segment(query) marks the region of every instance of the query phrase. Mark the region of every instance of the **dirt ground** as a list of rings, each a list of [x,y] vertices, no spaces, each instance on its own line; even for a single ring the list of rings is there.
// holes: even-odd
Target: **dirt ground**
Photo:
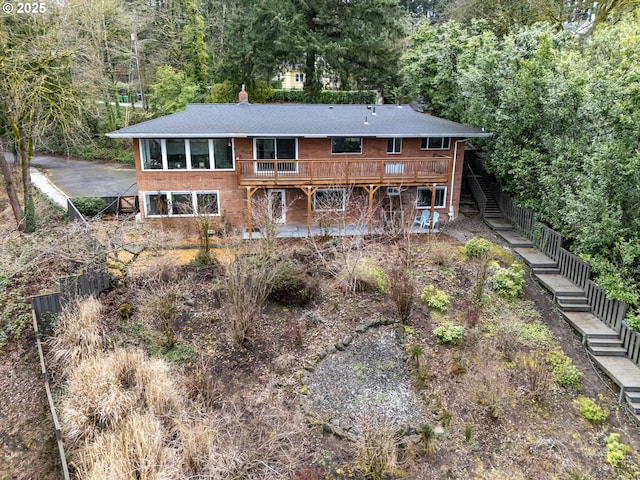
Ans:
[[[485,342],[495,334],[467,307],[474,283],[472,270],[459,258],[459,249],[467,238],[480,235],[497,242],[496,236],[472,215],[446,233],[419,237],[415,246],[422,262],[416,280],[418,285],[434,284],[448,291],[451,301],[447,315],[436,314],[418,301],[401,335],[401,348],[413,343],[422,345],[429,375],[415,389],[423,397],[433,425],[443,425],[444,432],[426,449],[420,444],[406,446],[395,470],[383,478],[440,479],[612,479],[633,478],[638,459],[634,453],[627,453],[630,464],[616,470],[606,463],[605,438],[611,433],[619,433],[621,442],[640,452],[640,436],[636,427],[616,404],[616,390],[591,363],[577,335],[558,313],[550,295],[527,274],[526,297],[562,348],[583,374],[583,389],[577,393],[556,387],[541,399],[530,397],[518,366],[523,353],[518,346]],[[242,405],[248,431],[256,425],[260,413],[276,409],[297,428],[290,448],[301,450],[291,456],[298,463],[287,471],[297,473],[273,477],[301,480],[367,478],[359,464],[357,445],[325,431],[321,422],[312,422],[301,409],[303,367],[320,352],[351,333],[367,319],[388,319],[398,315],[390,299],[371,289],[348,295],[330,274],[320,275],[320,294],[305,307],[286,307],[272,302],[259,320],[255,342],[240,347],[230,340],[219,290],[220,266],[192,266],[180,274],[179,283],[185,290],[177,311],[178,342],[196,352],[216,386],[216,403]],[[32,332],[28,328],[19,340],[10,342],[0,353],[0,479],[44,479],[60,477],[52,425],[49,416]],[[122,303],[136,302],[136,294],[125,281],[103,295],[104,321],[113,342],[150,348],[158,339],[145,333],[149,326],[135,313],[125,325],[117,317]],[[599,402],[610,410],[608,421],[601,425],[590,425],[574,411],[573,400],[579,395],[596,398],[601,394]],[[472,333],[459,348],[440,345],[431,330],[445,321],[464,322]],[[394,252],[387,240],[365,244],[364,256],[369,265],[386,269],[395,261]],[[311,250],[302,239],[283,242],[284,251],[307,259]],[[194,371],[194,362],[175,362],[176,372],[188,378]],[[170,268],[159,255],[154,257],[156,271]]]

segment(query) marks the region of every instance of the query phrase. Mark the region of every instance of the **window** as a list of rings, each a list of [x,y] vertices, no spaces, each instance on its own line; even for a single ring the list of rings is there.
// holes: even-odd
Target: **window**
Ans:
[[[255,147],[256,159],[272,159],[276,160],[287,159],[297,159],[296,146],[296,139],[292,138],[259,138],[255,140]],[[297,172],[297,162],[277,162],[277,167],[278,173],[293,173]],[[262,173],[274,173],[276,166],[276,162],[256,162],[256,171]]]
[[[417,187],[416,208],[431,208],[432,194],[431,188],[425,187]],[[444,208],[446,205],[446,187],[436,187],[435,196],[435,208]]]
[[[155,170],[159,169],[170,170],[209,170],[213,169],[220,170],[234,170],[232,138],[216,138],[214,139],[140,139],[140,145],[143,170]]]
[[[182,193],[171,192],[170,195],[171,201],[169,210],[172,215],[193,215],[194,210],[193,207],[193,196],[190,192]]]
[[[389,138],[387,141],[387,153],[390,154],[397,154],[401,153],[402,145],[402,138]]]
[[[296,73],[295,76],[295,82],[298,83],[304,83],[304,73]]]
[[[140,143],[142,162],[142,168],[146,170],[157,169],[163,169],[163,163],[162,150],[163,140],[159,139],[141,139]]]
[[[215,169],[226,170],[231,170],[234,168],[233,155],[233,147],[231,138],[222,138],[218,139],[213,139],[214,163]]]
[[[354,154],[358,154],[362,153],[362,137],[336,137],[332,138],[331,149],[332,154]]]
[[[187,216],[202,215],[219,215],[219,195],[216,191],[209,192],[170,192],[144,193],[144,210],[147,217],[172,216]]]
[[[313,201],[313,207],[315,211],[345,211],[345,189],[319,189],[315,191]]]
[[[145,194],[144,198],[145,208],[145,212],[147,217],[152,216],[159,216],[168,215],[168,203],[167,199],[166,194],[162,193],[158,193],[156,194]]]
[[[186,158],[186,151],[185,140],[181,139],[166,139],[167,163],[168,169],[187,169]]]
[[[197,211],[199,215],[219,215],[219,211],[218,192],[203,192],[201,193],[196,193],[196,205]]]
[[[450,148],[450,137],[429,137],[427,138],[422,138],[421,145],[421,149],[436,149],[445,150]]]
[[[193,139],[189,140],[191,164],[191,169],[210,169],[210,160],[209,141],[205,139],[199,140]]]

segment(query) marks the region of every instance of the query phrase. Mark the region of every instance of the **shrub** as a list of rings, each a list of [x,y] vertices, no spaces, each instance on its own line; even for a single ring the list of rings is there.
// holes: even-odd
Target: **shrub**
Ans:
[[[547,360],[551,363],[554,380],[559,385],[565,388],[578,389],[581,385],[583,374],[562,351],[557,350],[547,354]]]
[[[362,471],[367,477],[373,480],[382,480],[388,474],[392,475],[396,473],[400,463],[400,440],[394,427],[386,420],[375,420],[362,426],[356,445],[359,451],[358,458],[358,469]]]
[[[433,331],[437,338],[440,343],[445,344],[452,345],[456,345],[460,343],[463,339],[465,334],[465,330],[464,326],[455,324],[451,322],[446,322],[438,327]]]
[[[305,273],[299,265],[291,261],[285,261],[275,264],[273,271],[273,277],[269,299],[270,300],[286,306],[303,306],[316,297],[318,293],[318,288],[317,284],[306,281],[305,277]]]
[[[636,331],[640,331],[640,311],[636,311],[632,312],[628,312],[626,316],[625,321],[630,329]]]
[[[619,467],[625,460],[626,454],[632,452],[632,450],[628,445],[624,444],[619,441],[619,434],[615,433],[611,433],[605,440],[606,446],[606,461],[615,469]]]
[[[107,208],[107,204],[102,198],[96,197],[77,197],[72,199],[72,203],[73,203],[80,213],[86,217],[93,217],[102,212]]]
[[[549,365],[542,354],[539,352],[535,352],[525,356],[523,359],[524,372],[527,383],[528,390],[534,399],[541,400],[546,396],[550,388],[552,377],[552,373]]]
[[[524,271],[521,265],[517,263],[513,263],[509,268],[503,268],[495,264],[492,268],[492,281],[494,290],[500,295],[511,300],[521,297],[524,292]]]
[[[427,304],[431,308],[442,312],[446,311],[448,307],[449,301],[448,295],[442,290],[436,290],[432,284],[423,288],[421,292],[421,298],[422,302]]]
[[[593,424],[598,424],[603,422],[609,417],[609,412],[607,408],[599,405],[595,400],[587,397],[579,397],[573,402],[581,416],[589,422]]]
[[[480,238],[474,237],[466,242],[463,250],[466,257],[470,259],[473,258],[479,258],[487,256],[491,249],[491,243],[487,240]]]
[[[387,278],[386,274],[383,270],[378,268],[371,269],[371,273],[375,279],[376,283],[376,291],[381,294],[385,294],[387,291]]]

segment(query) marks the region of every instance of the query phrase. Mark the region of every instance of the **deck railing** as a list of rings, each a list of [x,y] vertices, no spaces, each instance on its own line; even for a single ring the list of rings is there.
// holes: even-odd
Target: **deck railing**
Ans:
[[[553,260],[557,261],[558,259],[559,251],[562,245],[563,238],[560,234],[543,224],[536,221],[535,225],[533,242],[535,247]]]
[[[350,159],[346,158],[334,159],[319,158],[315,159],[281,160],[236,160],[238,185],[249,186],[266,186],[277,185],[281,186],[357,184],[418,185],[432,182],[441,184],[448,181],[450,173],[451,157],[445,156],[436,156],[425,158],[384,158]]]
[[[470,190],[474,198],[481,214],[483,217],[486,209],[487,198],[471,166],[466,162],[464,166],[465,175],[465,179]]]

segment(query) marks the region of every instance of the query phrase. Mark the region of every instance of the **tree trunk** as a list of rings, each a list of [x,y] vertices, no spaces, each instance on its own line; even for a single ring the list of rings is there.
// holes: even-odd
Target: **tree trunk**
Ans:
[[[0,138],[0,170],[4,179],[7,194],[17,225],[19,231],[25,231],[25,224],[17,193],[13,179],[11,168],[4,154],[4,146],[2,141]]]

